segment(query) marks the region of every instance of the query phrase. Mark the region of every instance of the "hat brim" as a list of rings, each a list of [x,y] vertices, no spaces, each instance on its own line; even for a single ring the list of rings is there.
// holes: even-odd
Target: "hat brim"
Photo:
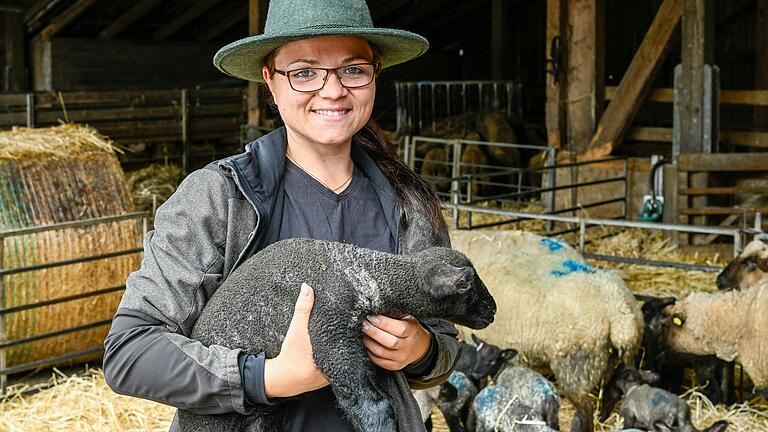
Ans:
[[[257,35],[235,41],[221,48],[214,56],[213,63],[221,71],[231,76],[251,81],[263,82],[262,70],[266,56],[272,51],[288,42],[313,37],[331,35],[346,35],[359,37],[372,43],[377,49],[381,56],[381,67],[384,68],[408,61],[422,55],[429,47],[428,41],[423,37],[417,34],[403,30],[375,28],[321,28],[299,32],[282,34],[278,36]]]

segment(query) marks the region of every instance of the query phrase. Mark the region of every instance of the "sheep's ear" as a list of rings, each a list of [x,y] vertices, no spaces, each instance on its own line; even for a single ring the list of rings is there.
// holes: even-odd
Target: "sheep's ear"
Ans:
[[[768,258],[758,258],[756,261],[758,268],[764,272],[768,272]]]
[[[682,327],[686,320],[686,316],[681,313],[676,313],[666,317],[661,320],[663,325],[671,325],[677,327]]]

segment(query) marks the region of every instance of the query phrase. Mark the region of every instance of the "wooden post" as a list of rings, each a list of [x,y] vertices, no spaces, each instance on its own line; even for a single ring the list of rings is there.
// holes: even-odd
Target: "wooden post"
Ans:
[[[680,120],[681,124],[680,145],[680,154],[704,152],[704,106],[705,80],[704,65],[713,62],[714,0],[685,0],[682,17],[682,86],[680,96]],[[708,183],[708,173],[690,173],[688,187],[697,188],[706,187]],[[699,208],[707,206],[707,196],[697,196],[689,199],[691,207]],[[706,216],[694,216],[691,222],[698,225],[707,225]],[[692,235],[694,244],[698,237]]]
[[[664,0],[659,9],[632,61],[615,91],[611,102],[600,121],[594,136],[591,140],[590,147],[584,159],[595,159],[607,156],[619,145],[630,125],[634,116],[651,88],[653,80],[667,53],[669,42],[676,28],[682,14],[683,0]]]
[[[566,45],[568,54],[567,65],[568,74],[566,106],[568,142],[576,154],[582,154],[587,150],[601,115],[604,101],[604,0],[572,0],[567,3],[568,36]]]
[[[5,46],[5,75],[8,80],[6,81],[4,91],[14,93],[24,92],[27,88],[27,73],[25,65],[25,44],[24,39],[23,16],[22,12],[12,11],[7,11],[2,13],[5,30],[4,32]]]
[[[249,142],[254,140],[261,135],[260,131],[257,129],[261,122],[262,109],[259,94],[259,84],[255,82],[249,82],[247,92],[248,121],[246,127],[246,140]],[[263,23],[266,15],[263,10],[265,1],[257,0],[249,0],[249,10],[248,15],[249,31],[249,35],[255,35],[260,34],[263,30]]]
[[[564,138],[563,134],[566,129],[566,114],[564,108],[565,93],[567,76],[565,67],[567,54],[564,48],[566,34],[564,21],[566,14],[564,10],[564,0],[547,0],[547,23],[546,52],[545,57],[547,61],[546,94],[546,117],[547,139],[549,147],[560,148],[564,146]]]
[[[756,20],[755,43],[755,89],[768,89],[768,0],[756,0]],[[754,125],[758,128],[763,128],[768,122],[768,108],[764,107],[754,107]]]
[[[508,56],[506,40],[507,40],[506,33],[507,29],[506,22],[506,0],[491,0],[491,78],[494,80],[502,80],[505,72],[506,57]]]

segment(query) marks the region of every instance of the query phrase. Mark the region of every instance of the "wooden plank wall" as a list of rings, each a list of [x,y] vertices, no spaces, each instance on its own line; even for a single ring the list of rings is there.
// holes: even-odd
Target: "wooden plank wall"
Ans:
[[[212,65],[212,57],[220,47],[220,43],[199,44],[194,43],[144,41],[67,39],[60,38],[49,41],[40,41],[33,54],[35,58],[34,91],[50,90],[63,91],[100,89],[144,89],[178,87],[188,87],[230,81]]]
[[[61,92],[34,93],[34,125],[39,127],[55,125],[62,121],[84,123],[94,126],[103,134],[122,144],[138,142],[181,142],[183,137],[182,124],[182,89],[167,90],[137,91]],[[231,141],[240,141],[241,125],[245,123],[244,87],[187,90],[188,110],[187,128],[189,140],[221,139]],[[0,96],[0,129],[9,129],[15,125],[27,126],[27,94],[5,94]]]

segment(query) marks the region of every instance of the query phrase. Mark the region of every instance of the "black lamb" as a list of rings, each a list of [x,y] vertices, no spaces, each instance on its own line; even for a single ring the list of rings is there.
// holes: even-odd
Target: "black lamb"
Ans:
[[[357,432],[396,432],[397,428],[392,401],[377,380],[377,367],[370,361],[362,341],[361,326],[366,316],[379,314],[395,317],[440,318],[475,329],[484,328],[492,322],[497,307],[494,300],[464,254],[448,248],[434,247],[412,255],[395,255],[346,244],[306,239],[291,239],[278,242],[260,251],[234,271],[212,296],[193,328],[192,336],[207,346],[214,344],[241,349],[247,353],[265,352],[268,359],[277,356],[291,320],[301,284],[305,282],[315,289],[315,301],[309,323],[314,362],[329,381],[339,407]],[[200,415],[179,409],[177,421],[183,431],[273,431],[279,428],[279,416],[274,407],[258,407],[254,414],[247,416],[236,413],[217,415]]]

